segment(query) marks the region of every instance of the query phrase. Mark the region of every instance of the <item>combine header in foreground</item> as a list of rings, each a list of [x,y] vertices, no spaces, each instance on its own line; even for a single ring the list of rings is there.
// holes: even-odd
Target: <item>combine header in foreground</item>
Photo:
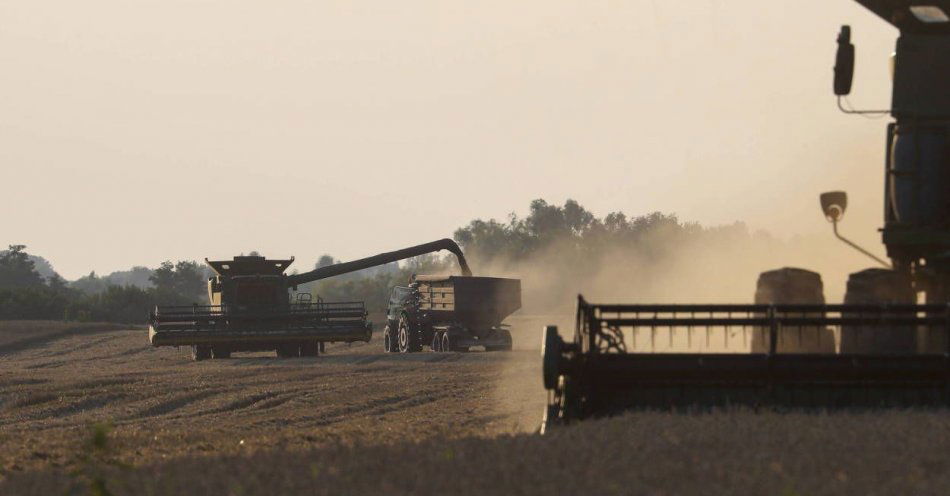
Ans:
[[[456,255],[463,274],[470,276],[471,272],[459,246],[449,238],[344,263],[332,265],[301,274],[285,275],[284,272],[293,260],[270,260],[256,256],[239,256],[230,261],[206,261],[216,274],[208,283],[209,306],[159,306],[149,316],[149,341],[154,346],[191,346],[193,359],[228,358],[233,351],[257,351],[276,350],[278,357],[317,356],[325,342],[341,342],[370,341],[372,326],[367,320],[363,302],[313,302],[310,293],[299,293],[291,300],[289,290],[296,290],[298,285],[446,249]]]
[[[546,418],[549,424],[634,408],[701,408],[736,405],[808,408],[950,406],[950,151],[950,0],[857,0],[862,5],[900,31],[892,61],[893,91],[889,110],[856,111],[845,105],[851,88],[855,57],[849,25],[839,30],[833,89],[844,113],[892,115],[895,121],[888,124],[884,174],[884,221],[882,236],[889,262],[843,237],[837,230],[848,201],[842,190],[820,195],[822,209],[840,239],[881,265],[850,274],[843,305],[825,305],[820,275],[803,269],[787,268],[762,273],[754,305],[595,305],[579,300],[574,340],[566,344],[552,327],[544,329],[544,382],[550,397]]]
[[[871,348],[880,336],[902,332],[913,334],[925,330],[936,333],[950,334],[950,305],[604,305],[590,304],[579,296],[575,337],[569,344],[562,339],[554,325],[545,328],[543,338],[543,381],[550,394],[545,419],[547,425],[635,409],[695,410],[735,406],[818,409],[935,406],[950,407],[950,350],[916,353],[855,353],[780,351],[784,349],[797,350],[822,335],[839,334],[841,328],[859,335]],[[747,350],[755,340],[766,343],[766,351],[752,354]]]

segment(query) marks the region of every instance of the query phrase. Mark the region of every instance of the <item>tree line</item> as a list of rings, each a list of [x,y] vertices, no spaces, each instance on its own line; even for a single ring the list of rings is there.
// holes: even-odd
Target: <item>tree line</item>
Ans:
[[[195,261],[164,262],[147,277],[151,287],[143,287],[131,284],[122,285],[103,283],[93,274],[80,280],[86,283],[81,285],[70,284],[55,273],[45,277],[37,271],[34,260],[26,253],[24,245],[11,245],[8,250],[0,252],[0,320],[23,319],[40,320],[105,321],[127,323],[140,323],[145,321],[149,311],[157,304],[183,305],[204,301],[205,283],[205,272]]]
[[[552,284],[564,286],[576,295],[578,281],[605,266],[637,265],[638,274],[667,270],[677,249],[684,246],[740,245],[754,238],[742,223],[707,228],[695,223],[680,221],[676,216],[657,212],[631,217],[616,211],[599,218],[572,199],[558,206],[539,199],[531,202],[526,217],[511,214],[505,221],[476,219],[455,231],[454,235],[478,275],[488,271],[501,274],[557,273]],[[156,305],[206,303],[207,269],[193,261],[165,262],[147,275],[148,288],[141,285],[146,269],[140,267],[122,274],[125,282],[137,277],[139,284],[117,284],[108,278],[98,278],[94,273],[70,284],[55,274],[45,278],[38,274],[23,245],[15,245],[0,254],[0,319],[52,319],[113,321],[130,323],[143,322],[149,310]],[[458,269],[453,255],[429,255],[303,285],[297,289],[328,301],[364,301],[371,312],[385,311],[392,287],[407,284],[413,274],[450,273]],[[317,268],[341,262],[325,254],[316,263]]]

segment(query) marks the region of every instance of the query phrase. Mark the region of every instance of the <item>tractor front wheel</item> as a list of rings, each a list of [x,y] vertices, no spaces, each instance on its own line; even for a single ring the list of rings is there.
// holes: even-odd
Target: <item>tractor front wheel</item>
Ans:
[[[194,361],[199,361],[211,358],[212,354],[211,351],[211,347],[207,345],[193,345],[191,349],[191,356]]]
[[[386,325],[383,332],[383,337],[384,351],[388,353],[393,353],[398,351],[398,347],[396,344],[396,340],[389,325]]]

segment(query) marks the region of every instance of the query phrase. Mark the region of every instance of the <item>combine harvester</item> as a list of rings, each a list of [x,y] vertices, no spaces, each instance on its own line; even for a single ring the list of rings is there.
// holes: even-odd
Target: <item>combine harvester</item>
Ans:
[[[579,297],[574,340],[565,343],[553,325],[543,329],[543,382],[550,396],[542,428],[593,416],[613,414],[628,409],[698,410],[736,405],[810,409],[950,406],[950,179],[950,0],[929,0],[922,5],[905,0],[857,0],[861,4],[900,30],[893,62],[893,93],[890,111],[855,111],[840,105],[842,97],[850,92],[854,58],[849,26],[843,26],[838,38],[834,87],[841,109],[847,113],[890,113],[896,120],[888,125],[885,164],[885,221],[882,233],[890,263],[877,258],[838,234],[838,225],[848,201],[843,191],[821,194],[821,205],[838,238],[884,265],[850,275],[843,305],[825,305],[820,275],[806,270],[787,268],[761,274],[754,305],[692,305],[592,304]],[[743,345],[752,352],[736,352],[735,344]],[[926,303],[918,304],[918,294],[924,294]]]
[[[232,352],[276,350],[278,357],[317,356],[326,342],[369,342],[372,331],[363,302],[313,302],[310,293],[298,293],[292,302],[289,292],[299,285],[446,249],[455,255],[464,276],[472,275],[461,250],[451,238],[437,241],[344,263],[323,267],[306,273],[290,275],[283,274],[293,260],[270,260],[257,256],[240,256],[228,261],[206,261],[215,273],[208,281],[209,305],[159,306],[149,315],[149,341],[154,346],[191,346],[193,360],[228,358]]]

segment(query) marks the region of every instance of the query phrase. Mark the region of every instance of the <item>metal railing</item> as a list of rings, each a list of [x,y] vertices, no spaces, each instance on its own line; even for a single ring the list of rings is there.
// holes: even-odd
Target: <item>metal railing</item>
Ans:
[[[796,352],[838,354],[843,330],[849,337],[856,336],[871,340],[887,336],[913,335],[912,340],[939,343],[939,347],[921,347],[920,352],[931,354],[950,354],[950,305],[905,305],[891,304],[869,305],[768,305],[701,304],[697,305],[647,304],[590,304],[579,296],[575,337],[575,342],[583,353],[733,353],[754,352],[770,354]]]

